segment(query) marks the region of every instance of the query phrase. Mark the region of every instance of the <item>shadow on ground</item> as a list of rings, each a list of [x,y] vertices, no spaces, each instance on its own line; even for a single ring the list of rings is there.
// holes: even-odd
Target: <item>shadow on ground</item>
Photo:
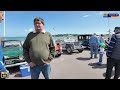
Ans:
[[[89,58],[80,57],[75,59],[80,60],[84,60],[82,61],[90,60],[90,58]]]
[[[23,76],[19,73],[18,73],[13,76],[15,77],[21,77]]]
[[[65,51],[63,51],[62,55],[71,55],[73,54],[69,54]]]
[[[106,68],[106,64],[99,65],[96,63],[89,63],[88,65],[93,67],[91,68],[97,69],[98,68],[103,69],[101,68]]]
[[[90,51],[90,48],[83,48],[85,49],[83,50]]]
[[[63,51],[62,55],[68,55],[79,54],[79,52],[77,50],[75,51],[70,54],[67,53],[67,51]]]

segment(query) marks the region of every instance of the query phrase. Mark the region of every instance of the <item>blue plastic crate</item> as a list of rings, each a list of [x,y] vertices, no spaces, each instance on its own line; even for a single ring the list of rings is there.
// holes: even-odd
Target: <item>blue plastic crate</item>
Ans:
[[[30,66],[26,65],[20,65],[20,72],[22,76],[22,77],[29,76],[31,75],[30,70]]]

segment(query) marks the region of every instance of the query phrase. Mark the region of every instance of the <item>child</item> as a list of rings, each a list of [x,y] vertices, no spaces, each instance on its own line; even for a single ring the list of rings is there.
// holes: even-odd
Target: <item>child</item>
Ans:
[[[105,48],[105,44],[103,43],[101,43],[100,46],[99,56],[99,60],[98,65],[101,65],[102,63],[102,58],[105,52],[104,53]]]

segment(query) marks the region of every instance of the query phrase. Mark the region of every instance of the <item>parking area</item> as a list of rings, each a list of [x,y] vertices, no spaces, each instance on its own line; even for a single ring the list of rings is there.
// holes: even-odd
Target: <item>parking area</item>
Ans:
[[[81,53],[79,53],[77,52],[70,55],[65,53],[64,53],[60,56],[62,57],[56,58],[51,62],[52,71],[51,76],[52,79],[104,79],[106,68],[106,55],[104,55],[103,60],[103,64],[100,66],[96,64],[98,61],[98,59],[90,59],[90,52],[89,50],[85,50]],[[8,69],[10,70],[10,75],[8,79],[30,79],[30,76],[22,77],[21,76],[19,69],[19,67],[16,67]],[[41,72],[39,79],[44,79],[43,75],[42,74]],[[113,75],[112,76],[113,78]]]

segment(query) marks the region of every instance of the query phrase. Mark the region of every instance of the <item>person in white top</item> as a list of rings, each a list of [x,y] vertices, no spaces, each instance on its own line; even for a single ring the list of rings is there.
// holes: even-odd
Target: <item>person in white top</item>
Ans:
[[[106,44],[102,43],[100,45],[99,58],[98,66],[99,65],[103,64],[102,63],[103,56],[105,52],[105,48],[104,50],[105,46],[105,45]]]

